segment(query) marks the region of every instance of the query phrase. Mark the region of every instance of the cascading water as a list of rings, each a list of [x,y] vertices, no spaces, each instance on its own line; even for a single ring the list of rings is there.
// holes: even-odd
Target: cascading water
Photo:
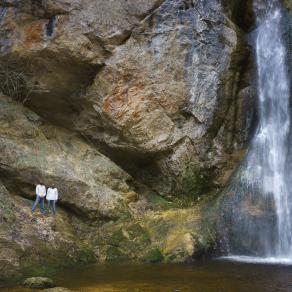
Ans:
[[[277,217],[277,236],[275,248],[270,253],[278,257],[292,257],[292,236],[290,206],[290,196],[286,181],[286,170],[288,137],[290,126],[290,111],[289,107],[290,89],[287,68],[287,61],[284,43],[282,39],[281,24],[282,13],[278,5],[273,0],[267,6],[267,13],[257,32],[256,49],[258,76],[258,87],[260,118],[259,128],[255,137],[249,159],[249,168],[255,167],[255,162],[260,174],[260,180],[262,183],[262,192],[264,196],[272,196],[274,200]]]
[[[255,47],[258,76],[259,122],[258,127],[245,160],[234,178],[228,191],[233,196],[232,203],[228,197],[228,211],[225,215],[226,233],[226,245],[230,254],[238,254],[248,256],[254,256],[282,261],[292,260],[292,190],[289,190],[287,183],[289,179],[287,167],[288,143],[288,138],[290,130],[290,110],[289,106],[290,92],[289,76],[287,66],[288,61],[284,41],[282,28],[283,18],[283,11],[278,1],[273,0],[255,2],[254,6],[257,17],[257,25]]]

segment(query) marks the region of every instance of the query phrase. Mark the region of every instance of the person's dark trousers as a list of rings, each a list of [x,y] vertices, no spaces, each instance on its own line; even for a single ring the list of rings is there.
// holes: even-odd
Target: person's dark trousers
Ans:
[[[34,212],[38,204],[40,204],[41,213],[44,213],[45,212],[44,201],[44,197],[40,197],[38,194],[36,197],[36,199],[34,203],[32,208],[32,212]]]
[[[50,210],[51,209],[53,214],[55,215],[56,213],[56,201],[54,200],[48,200],[48,209]]]

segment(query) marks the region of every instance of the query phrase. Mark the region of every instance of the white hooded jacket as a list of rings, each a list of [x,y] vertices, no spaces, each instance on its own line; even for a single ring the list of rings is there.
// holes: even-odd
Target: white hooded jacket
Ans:
[[[46,199],[49,200],[56,200],[54,201],[58,200],[58,192],[57,188],[48,188],[47,193]]]
[[[36,187],[36,195],[40,196],[42,198],[46,196],[46,187],[43,185],[38,184]]]

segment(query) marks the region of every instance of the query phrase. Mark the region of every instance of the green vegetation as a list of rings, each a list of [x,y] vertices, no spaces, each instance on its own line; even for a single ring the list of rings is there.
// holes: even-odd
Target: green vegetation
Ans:
[[[128,260],[128,257],[124,254],[116,247],[111,246],[107,249],[106,254],[106,261],[113,262],[119,262],[123,261]]]
[[[0,219],[1,219],[8,223],[13,223],[16,219],[15,212],[14,214],[13,206],[10,206],[12,205],[3,201],[0,201]]]
[[[153,248],[155,249],[151,249],[147,254],[145,258],[146,261],[152,263],[157,263],[163,261],[163,256],[159,249],[157,248]]]
[[[41,90],[40,86],[32,80],[32,75],[24,69],[23,70],[19,68],[19,64],[17,64],[11,60],[5,61],[2,60],[0,63],[0,92],[16,100],[21,101],[24,103],[30,99],[31,95],[35,92],[40,92]],[[28,67],[24,65],[23,68]]]
[[[148,195],[147,198],[152,205],[153,205],[155,209],[163,210],[167,210],[172,208],[176,206],[174,202],[170,202],[168,201],[164,198],[160,196],[155,194],[156,193],[152,193]]]

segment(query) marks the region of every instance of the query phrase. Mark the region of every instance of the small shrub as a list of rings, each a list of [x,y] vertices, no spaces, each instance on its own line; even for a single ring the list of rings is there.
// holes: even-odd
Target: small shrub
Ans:
[[[18,101],[25,102],[31,98],[32,93],[37,92],[41,90],[40,86],[32,80],[32,75],[22,70],[22,66],[18,66],[17,62],[10,61],[0,62],[0,91],[4,94]]]
[[[151,249],[148,253],[146,257],[146,261],[150,263],[158,263],[162,261],[163,261],[163,256],[159,249],[155,248],[156,249]]]

